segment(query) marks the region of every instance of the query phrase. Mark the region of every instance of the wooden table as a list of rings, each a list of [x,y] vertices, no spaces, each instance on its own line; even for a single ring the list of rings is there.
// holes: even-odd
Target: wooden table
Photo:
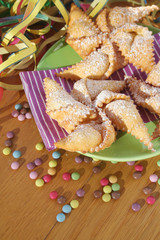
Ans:
[[[35,180],[29,179],[29,171],[26,167],[27,163],[32,161],[36,158],[41,157],[44,161],[43,165],[38,168],[40,178],[47,173],[48,163],[52,158],[51,153],[46,150],[38,151],[35,148],[36,143],[41,142],[41,138],[33,118],[20,123],[17,118],[12,118],[11,113],[14,109],[14,104],[26,101],[25,92],[5,91],[2,101],[0,103],[0,133],[1,131],[0,144],[1,148],[0,153],[1,164],[0,169],[0,240],[59,240],[57,239],[78,240],[113,240],[129,239],[132,240],[155,240],[159,239],[160,230],[159,226],[160,216],[159,206],[160,202],[160,186],[155,184],[156,188],[152,191],[156,199],[155,205],[149,206],[146,202],[146,195],[142,192],[143,188],[149,184],[149,175],[156,172],[160,178],[160,171],[156,163],[160,156],[141,161],[145,169],[142,178],[138,180],[133,179],[134,166],[129,166],[125,163],[113,164],[109,162],[87,163],[76,164],[74,160],[77,153],[62,152],[62,157],[58,161],[57,173],[50,183],[41,188],[35,187]],[[93,197],[93,192],[97,189],[101,189],[100,183],[100,179],[111,174],[117,175],[119,183],[121,187],[121,197],[117,200],[113,199],[107,203]],[[59,224],[56,220],[56,215],[61,212],[62,205],[58,204],[56,200],[50,200],[49,193],[56,189],[60,195],[64,195],[67,199],[67,204],[73,199],[77,199],[76,194],[76,190],[82,187],[86,192],[85,197],[79,200],[80,203],[79,208],[73,210],[66,218],[65,222]],[[15,134],[13,141],[12,151],[17,150],[21,150],[22,156],[20,160],[21,166],[17,171],[12,170],[10,166],[13,160],[12,153],[8,156],[3,155],[2,152],[6,138],[7,131],[13,131]],[[67,171],[71,172],[75,171],[79,172],[81,176],[80,180],[65,182],[62,178],[62,174]],[[140,211],[136,213],[131,208],[132,203],[139,201],[142,207]],[[92,167],[99,164],[102,166],[102,171],[98,174],[93,174]]]

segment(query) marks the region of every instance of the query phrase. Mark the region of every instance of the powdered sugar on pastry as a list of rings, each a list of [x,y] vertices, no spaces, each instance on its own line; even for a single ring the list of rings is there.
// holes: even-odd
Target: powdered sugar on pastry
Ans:
[[[154,86],[159,87],[160,87],[160,59],[158,63],[157,64],[157,65],[154,66],[152,70],[149,74],[146,80],[146,82]]]

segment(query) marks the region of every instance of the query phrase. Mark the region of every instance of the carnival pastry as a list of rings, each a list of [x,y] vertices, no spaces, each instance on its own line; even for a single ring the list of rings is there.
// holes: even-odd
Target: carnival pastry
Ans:
[[[149,74],[146,80],[146,83],[148,83],[154,86],[159,87],[160,87],[160,59],[158,63],[157,64],[157,65],[154,66],[152,70]]]
[[[74,130],[79,123],[87,120],[96,118],[98,116],[97,115],[94,110],[83,104],[77,101],[59,85],[56,81],[49,78],[45,78],[44,81],[44,88],[46,95],[46,112],[51,118],[56,119],[59,125],[64,128],[69,133]]]
[[[101,32],[110,33],[111,31],[109,27],[109,24],[108,15],[110,11],[110,9],[106,8],[104,8],[98,15],[96,19],[96,24],[100,30]]]
[[[123,67],[127,64],[127,59],[126,62],[124,58],[119,52],[117,47],[108,39],[106,39],[100,49],[97,50],[92,52],[89,56],[79,63],[76,64],[66,70],[62,71],[64,72],[57,73],[57,76],[61,77],[66,79],[77,80],[84,78],[97,79],[106,79],[114,72],[119,69]]]
[[[119,92],[123,90],[125,86],[125,81],[107,80],[93,80],[85,78],[74,83],[73,90],[71,91],[71,95],[72,95],[74,99],[86,105],[88,105],[92,104],[94,99],[104,90],[109,90],[113,92]]]
[[[132,96],[136,104],[141,106],[147,109],[151,112],[153,112],[159,115],[160,115],[160,88],[152,86],[144,82],[145,81],[138,80],[135,78],[130,77],[126,77],[126,82],[128,86]]]

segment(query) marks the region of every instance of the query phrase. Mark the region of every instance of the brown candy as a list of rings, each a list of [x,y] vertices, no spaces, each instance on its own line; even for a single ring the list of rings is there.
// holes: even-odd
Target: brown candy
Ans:
[[[116,191],[111,193],[112,198],[116,200],[120,198],[120,192]]]
[[[12,144],[12,140],[11,139],[7,139],[5,142],[5,146],[10,147]]]
[[[100,166],[97,166],[93,167],[93,173],[95,173],[96,174],[101,172],[101,170]]]
[[[64,196],[60,196],[57,198],[57,202],[60,204],[64,204],[66,202],[66,198]]]
[[[85,156],[84,158],[84,162],[87,163],[88,163],[92,162],[92,158]]]
[[[146,194],[147,195],[152,193],[152,189],[148,186],[143,189],[144,194]]]
[[[95,192],[93,193],[95,198],[101,198],[102,194],[102,191],[100,190],[96,190],[97,191],[93,191]]]
[[[136,179],[140,179],[142,177],[142,173],[137,171],[136,170],[133,174],[133,178]]]

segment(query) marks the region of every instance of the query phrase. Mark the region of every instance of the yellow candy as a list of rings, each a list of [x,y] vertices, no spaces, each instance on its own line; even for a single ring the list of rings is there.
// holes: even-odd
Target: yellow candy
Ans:
[[[4,148],[2,152],[3,152],[4,155],[9,155],[11,153],[11,149],[9,147],[5,147],[7,148]]]
[[[112,183],[116,183],[117,181],[117,177],[114,175],[113,175],[109,177],[109,182]]]
[[[111,193],[112,191],[112,190],[111,186],[107,186],[109,185],[103,187],[103,192],[106,193]]]
[[[38,187],[42,187],[44,184],[44,180],[42,179],[38,179],[35,181],[35,185]]]
[[[105,193],[102,197],[102,200],[105,202],[109,202],[111,199],[111,195],[109,193]]]
[[[52,168],[56,167],[57,165],[57,161],[56,160],[53,160],[49,161],[49,167]]]
[[[101,161],[99,159],[93,158],[93,161],[96,162]]]
[[[40,151],[44,149],[44,144],[42,143],[37,143],[35,147],[36,149],[36,150]]]
[[[54,168],[49,168],[48,170],[48,174],[52,176],[56,174],[56,169]]]
[[[77,200],[72,200],[70,203],[70,205],[73,209],[78,208],[79,204],[79,201]]]

